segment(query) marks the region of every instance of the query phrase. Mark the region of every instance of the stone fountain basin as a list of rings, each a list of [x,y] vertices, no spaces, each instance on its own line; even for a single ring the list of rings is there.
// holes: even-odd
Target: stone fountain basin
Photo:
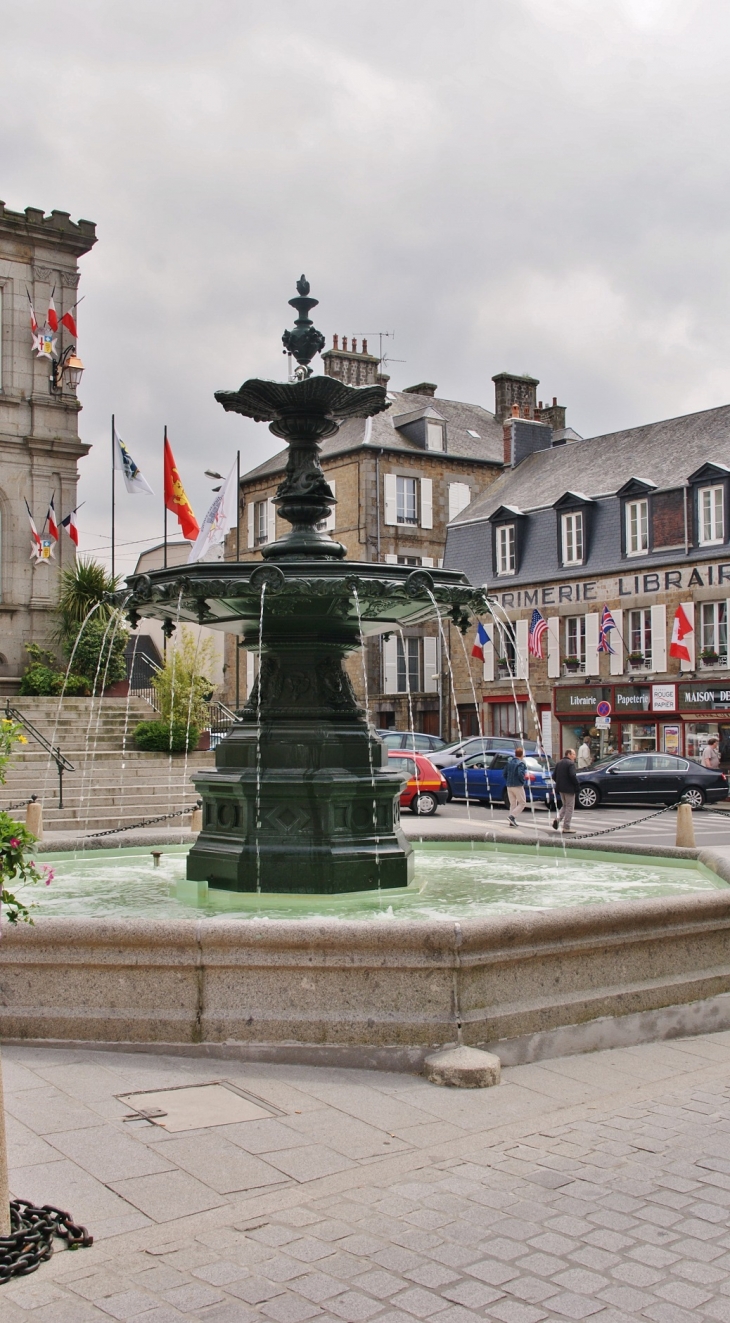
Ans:
[[[730,1027],[730,888],[697,894],[511,914],[484,919],[391,923],[329,919],[271,920],[185,919],[39,918],[34,926],[4,927],[0,961],[0,1034],[5,1042],[42,1042],[184,1052],[258,1060],[304,1062],[395,1069],[418,1069],[432,1048],[454,1042],[461,1025],[464,1043],[492,1051],[508,1064]],[[730,881],[730,850],[630,851],[630,853],[697,860],[724,881]]]

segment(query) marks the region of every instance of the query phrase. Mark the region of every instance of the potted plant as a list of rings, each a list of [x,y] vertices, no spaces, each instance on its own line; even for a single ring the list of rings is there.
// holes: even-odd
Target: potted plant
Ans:
[[[506,658],[500,657],[497,663],[497,670],[498,678],[508,678],[510,674],[510,668],[508,660]]]
[[[642,666],[644,662],[644,658],[643,653],[637,650],[634,650],[628,653],[628,659],[629,663],[634,669]]]
[[[709,666],[716,665],[719,660],[719,655],[713,647],[704,647],[700,654],[702,662],[705,666]]]
[[[579,671],[581,664],[580,658],[576,656],[569,656],[565,658],[565,669],[571,673],[576,673]]]

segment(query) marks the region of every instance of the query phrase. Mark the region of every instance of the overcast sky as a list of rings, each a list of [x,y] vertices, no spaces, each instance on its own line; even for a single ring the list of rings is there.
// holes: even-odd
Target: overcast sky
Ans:
[[[212,394],[254,375],[283,376],[280,336],[294,316],[286,303],[302,270],[320,301],[315,323],[330,336],[395,331],[388,348],[394,387],[435,380],[440,395],[493,406],[492,374],[505,369],[539,377],[541,398],[558,397],[579,433],[589,435],[730,402],[729,101],[730,5],[724,0],[375,0],[358,6],[337,0],[205,0],[76,0],[72,6],[0,0],[0,195],[10,208],[62,209],[97,222],[98,244],[82,261],[79,353],[85,360],[80,433],[94,448],[81,465],[82,549],[101,549],[109,540],[109,417],[115,411],[122,436],[160,497],[118,496],[119,566],[132,570],[139,547],[162,536],[161,437],[167,423],[184,484],[200,519],[211,497],[205,467],[227,471],[240,444],[244,471],[281,447],[265,428],[223,413]]]

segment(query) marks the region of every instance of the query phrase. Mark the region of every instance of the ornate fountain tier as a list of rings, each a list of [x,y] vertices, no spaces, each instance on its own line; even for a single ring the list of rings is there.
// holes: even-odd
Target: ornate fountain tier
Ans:
[[[346,548],[317,528],[336,502],[319,463],[318,440],[335,433],[345,417],[366,417],[389,407],[383,387],[352,388],[326,377],[312,377],[307,363],[324,341],[307,316],[316,303],[303,276],[292,304],[301,313],[293,330],[282,337],[300,365],[295,382],[246,381],[238,392],[217,392],[222,407],[270,424],[270,430],[290,443],[287,471],[274,499],[282,517],[292,524],[292,531],[262,550],[266,563],[200,563],[129,578],[126,608],[133,625],[144,615],[162,619],[168,633],[179,619],[240,635],[243,646],[259,655],[259,675],[239,721],[216,751],[216,771],[199,773],[194,782],[203,799],[203,829],[188,858],[188,877],[223,889],[323,893],[406,886],[412,874],[412,852],[400,826],[398,802],[403,779],[393,768],[359,705],[342,662],[370,636],[448,615],[462,631],[473,613],[486,610],[486,595],[458,572],[342,562]]]

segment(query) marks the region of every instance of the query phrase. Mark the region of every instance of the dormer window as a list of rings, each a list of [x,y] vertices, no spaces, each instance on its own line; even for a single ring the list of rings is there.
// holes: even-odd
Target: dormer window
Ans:
[[[510,575],[515,573],[516,565],[516,532],[514,524],[498,525],[496,532],[497,570],[498,575]]]
[[[562,560],[564,566],[583,564],[584,545],[583,511],[573,511],[562,514]]]
[[[625,507],[626,533],[626,555],[633,556],[647,554],[649,550],[649,506],[648,499],[627,500]]]
[[[715,485],[698,489],[699,545],[704,546],[722,543],[724,539],[724,485]]]
[[[444,430],[441,423],[427,418],[426,423],[426,449],[432,451],[444,451]]]

